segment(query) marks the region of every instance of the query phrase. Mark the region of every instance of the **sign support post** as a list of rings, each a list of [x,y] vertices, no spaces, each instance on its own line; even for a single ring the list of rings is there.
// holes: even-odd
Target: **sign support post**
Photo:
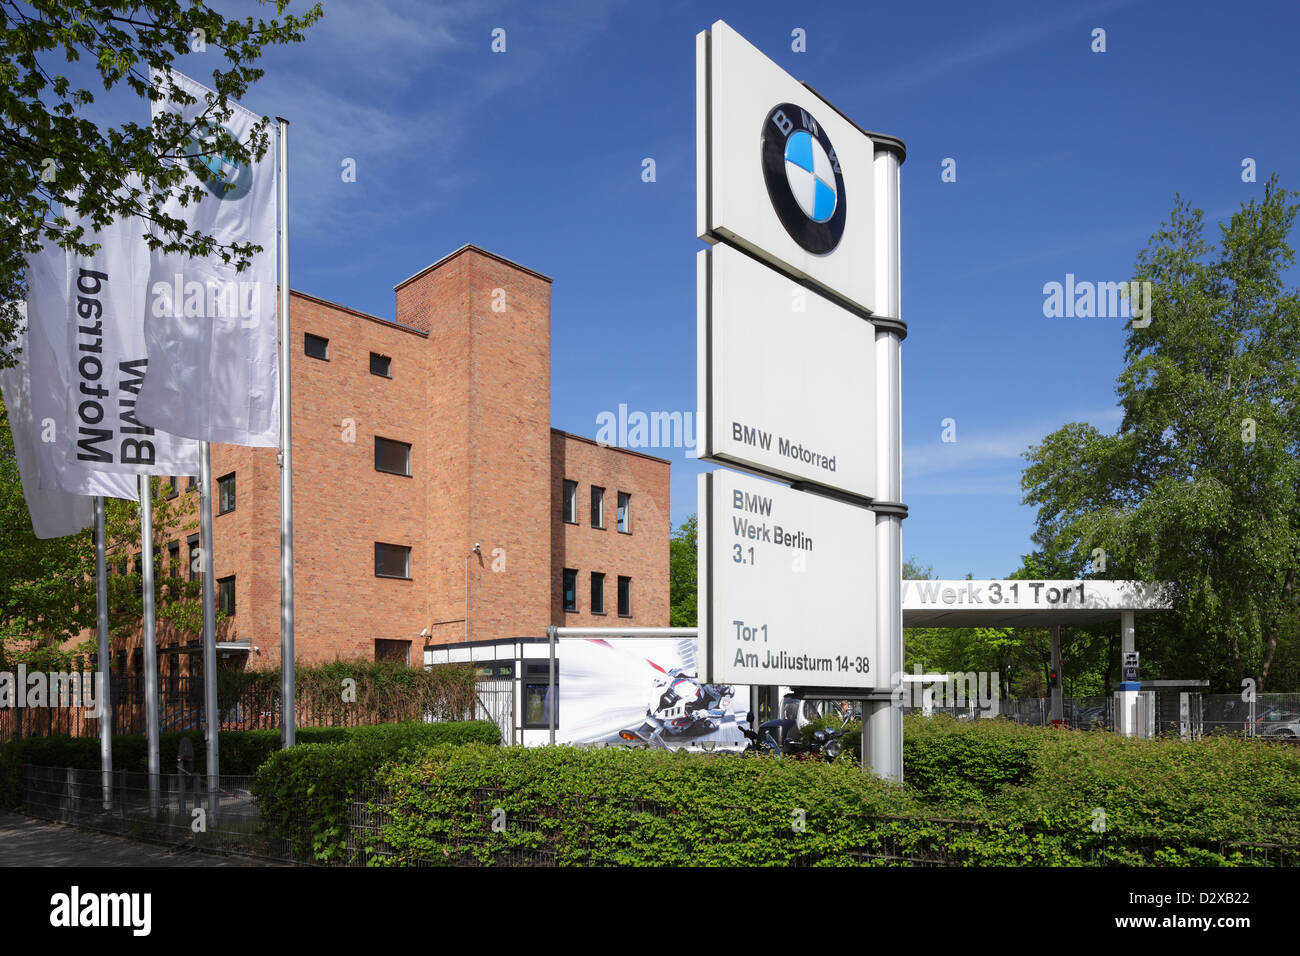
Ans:
[[[876,325],[875,343],[877,500],[874,508],[876,515],[876,626],[879,636],[877,644],[888,659],[880,661],[879,673],[900,681],[904,668],[901,580],[901,523],[907,511],[901,502],[901,330],[893,325]],[[885,315],[901,320],[900,192],[900,152],[889,143],[877,141],[874,159],[876,198],[875,270],[877,298]],[[903,777],[901,710],[891,698],[863,702],[862,769],[878,776],[901,782]]]

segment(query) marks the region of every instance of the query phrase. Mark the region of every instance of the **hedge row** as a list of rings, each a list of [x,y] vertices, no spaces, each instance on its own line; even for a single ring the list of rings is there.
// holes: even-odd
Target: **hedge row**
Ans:
[[[21,767],[25,764],[95,771],[101,767],[99,739],[53,736],[16,739],[0,745],[0,806],[19,808]],[[453,722],[445,723],[413,723],[347,727],[300,728],[295,732],[298,744],[330,744],[359,739],[422,744],[459,743],[474,740],[492,742],[500,738],[495,725],[481,722]],[[218,739],[221,775],[251,775],[274,754],[282,750],[279,730],[219,731]],[[205,740],[201,730],[159,734],[160,772],[174,773],[181,739],[191,740],[196,771],[205,768]],[[140,772],[148,771],[146,738],[142,735],[112,737],[113,769]]]
[[[382,766],[397,760],[412,759],[431,748],[471,744],[494,745],[500,742],[499,728],[491,722],[469,721],[455,723],[404,725],[372,729],[386,732],[356,734],[344,741],[328,743],[305,742],[287,750],[276,751],[257,769],[252,790],[271,833],[288,841],[291,853],[326,864],[346,861],[350,804],[358,792],[373,786]]]
[[[901,814],[917,810],[912,800],[898,788],[861,774],[853,765],[614,748],[488,748],[472,745],[459,748],[437,748],[386,769],[381,778],[389,791],[388,822],[379,832],[388,865],[437,864],[546,863],[565,865],[736,866],[822,861],[832,863],[852,862],[847,852],[859,844],[862,814]]]
[[[953,863],[1034,865],[1143,864],[1215,865],[1278,861],[1279,844],[1285,861],[1300,863],[1300,749],[1227,737],[1200,741],[1140,740],[987,721],[964,723],[945,718],[909,718],[905,726],[906,788],[864,777],[852,762],[825,763],[626,750],[437,748],[389,768],[380,775],[392,795],[379,858],[388,863],[552,863],[575,865],[749,865],[926,859]]]

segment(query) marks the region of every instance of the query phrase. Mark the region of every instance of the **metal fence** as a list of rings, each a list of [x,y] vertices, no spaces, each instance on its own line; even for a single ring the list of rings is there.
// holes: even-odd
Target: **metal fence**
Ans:
[[[153,807],[148,773],[113,771],[107,800],[102,772],[26,765],[22,769],[22,792],[26,815],[174,847],[235,854],[288,863],[310,863],[294,856],[285,840],[267,831],[251,792],[251,776],[224,775],[219,778],[215,814],[207,787],[207,779],[199,774],[159,773],[158,805]]]
[[[427,702],[412,696],[409,700],[398,697],[370,707],[345,704],[337,693],[316,700],[300,688],[296,705],[297,726],[353,726],[409,720],[449,719],[447,715],[427,712]],[[76,737],[98,737],[101,718],[90,716],[92,709],[82,706],[0,707],[0,742],[23,737],[65,735]],[[218,691],[218,730],[280,729],[280,688],[252,685],[233,691]],[[161,732],[200,730],[205,726],[202,676],[163,676],[159,678],[159,711]],[[146,723],[145,688],[143,675],[110,674],[108,681],[108,709],[114,735],[144,734]],[[496,713],[504,710],[503,730],[514,725],[512,701],[491,695],[474,702],[483,719],[495,719]]]
[[[1236,694],[1213,695],[1184,690],[1161,690],[1156,692],[1155,735],[1199,738],[1205,735],[1232,735],[1300,741],[1300,693],[1268,693],[1249,701]],[[959,720],[969,720],[996,716],[1030,726],[1047,726],[1051,724],[1051,698],[998,699],[995,707],[974,704],[904,708],[904,713],[922,713],[947,714]],[[1075,729],[1115,731],[1115,696],[1063,698],[1064,724]]]
[[[496,724],[501,732],[503,744],[512,746],[517,742],[516,735],[514,680],[508,678],[499,680],[489,679],[480,679],[476,683],[473,718],[492,722]]]

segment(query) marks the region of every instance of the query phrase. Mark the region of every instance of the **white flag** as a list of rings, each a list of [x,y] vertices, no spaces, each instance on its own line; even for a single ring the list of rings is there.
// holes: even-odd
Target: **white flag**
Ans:
[[[31,393],[31,414],[37,450],[40,488],[82,494],[138,500],[138,481],[131,474],[96,472],[78,461],[68,452],[74,435],[69,406],[70,360],[66,343],[68,307],[67,284],[68,263],[65,252],[54,245],[27,259],[29,291],[26,315],[48,318],[26,321],[19,332],[22,353],[19,359],[25,366],[29,382],[36,382],[37,386]],[[53,343],[48,337],[51,331],[57,336]]]
[[[26,330],[24,322],[18,329],[15,344],[23,350],[14,366],[0,370],[0,387],[9,421],[24,496],[32,521],[35,536],[42,539],[55,538],[76,533],[90,525],[93,519],[91,498],[56,490],[42,489],[39,479],[38,422],[33,422],[29,368],[26,359]]]
[[[200,261],[181,254],[152,253],[145,327],[150,369],[137,404],[140,419],[172,434],[228,444],[275,447],[279,442],[279,395],[276,308],[276,222],[277,170],[273,144],[262,160],[246,166],[212,154],[193,159],[187,184],[201,184],[206,192],[198,204],[166,206],[167,214],[187,221],[190,230],[215,237],[218,243],[254,242],[264,249],[242,273],[215,258]],[[196,122],[196,136],[186,153],[203,153],[207,88],[180,74],[153,72],[152,83],[165,89],[167,75],[198,101],[185,107],[163,100],[152,103],[155,116],[170,110]],[[225,128],[242,143],[261,119],[232,103],[233,113]]]
[[[56,433],[42,438],[42,444],[52,443],[70,464],[94,471],[132,475],[195,475],[199,469],[199,444],[192,439],[176,437],[141,421],[136,405],[149,366],[143,328],[150,252],[142,237],[145,227],[138,219],[126,219],[97,231],[85,220],[83,242],[100,246],[93,256],[81,256],[48,240],[28,261],[30,337],[34,349],[31,379],[34,390],[55,393],[32,398],[37,409],[63,409]],[[56,478],[57,485],[68,490],[67,481]]]

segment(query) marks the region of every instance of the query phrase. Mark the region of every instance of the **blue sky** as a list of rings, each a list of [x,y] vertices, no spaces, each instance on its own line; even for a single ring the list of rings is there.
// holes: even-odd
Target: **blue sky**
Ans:
[[[619,408],[695,411],[694,35],[723,18],[798,79],[808,81],[862,126],[901,137],[909,148],[902,179],[903,315],[911,330],[903,348],[904,552],[946,577],[998,577],[1013,571],[1030,545],[1034,511],[1020,503],[1021,453],[1064,422],[1087,421],[1109,432],[1119,424],[1113,385],[1122,362],[1123,320],[1043,316],[1043,284],[1062,280],[1126,281],[1136,255],[1183,194],[1215,221],[1227,217],[1277,170],[1284,186],[1300,187],[1300,87],[1295,49],[1300,9],[1292,0],[1256,0],[1250,4],[1124,2],[700,3],[437,3],[418,0],[325,0],[326,16],[299,46],[266,55],[267,75],[243,102],[254,111],[291,119],[292,286],[391,319],[394,284],[468,241],[552,276],[552,420],[561,429],[594,436],[598,413]],[[673,460],[673,523],[695,512],[695,474],[709,467],[669,448],[655,452]],[[1245,157],[1256,159],[1258,183],[1241,181]],[[957,182],[941,182],[943,159],[956,160]],[[944,418],[955,419],[957,442],[940,441]],[[506,30],[506,53],[489,50],[495,28]],[[657,182],[642,182],[642,159],[655,159]],[[806,30],[807,52],[791,51],[793,29]],[[343,183],[340,163],[356,160],[357,182]],[[1093,29],[1105,29],[1106,52],[1091,52]],[[181,67],[203,80],[202,54]]]

